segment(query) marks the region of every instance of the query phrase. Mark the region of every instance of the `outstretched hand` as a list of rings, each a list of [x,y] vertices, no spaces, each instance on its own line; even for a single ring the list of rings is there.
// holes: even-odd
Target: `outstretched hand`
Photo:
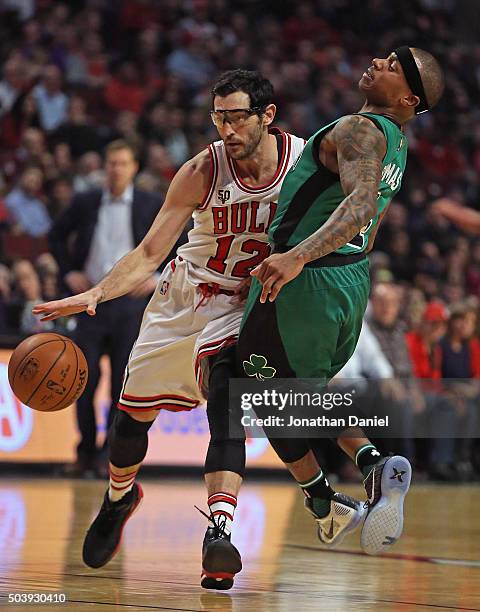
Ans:
[[[433,201],[430,208],[432,212],[447,219],[449,219],[452,213],[454,214],[457,211],[462,207],[462,205],[450,199],[446,198],[440,198],[434,201]]]
[[[304,263],[298,258],[293,256],[291,253],[277,254],[271,255],[252,271],[251,275],[256,277],[262,283],[263,287],[260,299],[260,303],[265,303],[268,297],[270,303],[274,301],[283,286],[298,276],[304,267]]]
[[[50,321],[62,317],[84,312],[93,317],[96,313],[96,307],[102,296],[102,290],[98,288],[93,288],[85,292],[64,299],[52,301],[36,305],[32,310],[33,315],[41,315],[41,321]]]

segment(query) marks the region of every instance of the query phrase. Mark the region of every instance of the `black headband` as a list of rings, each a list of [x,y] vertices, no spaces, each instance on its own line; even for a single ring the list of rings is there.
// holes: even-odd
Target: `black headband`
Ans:
[[[403,46],[394,50],[395,53],[402,67],[406,80],[414,95],[418,96],[420,100],[419,104],[415,107],[415,114],[419,114],[428,111],[429,107],[419,71],[412,53],[408,46]]]

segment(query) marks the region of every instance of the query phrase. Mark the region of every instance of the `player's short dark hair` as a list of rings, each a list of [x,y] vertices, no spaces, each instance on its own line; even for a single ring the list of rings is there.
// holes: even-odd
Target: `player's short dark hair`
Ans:
[[[211,91],[212,97],[212,104],[216,96],[225,97],[233,93],[241,91],[249,95],[251,108],[264,108],[273,102],[274,91],[272,83],[259,72],[241,69],[234,69],[226,72],[221,75],[214,85]]]
[[[418,66],[427,101],[430,109],[434,107],[438,102],[442,95],[445,87],[445,79],[443,71],[440,65],[433,55],[423,49],[415,48],[411,48],[412,52]]]

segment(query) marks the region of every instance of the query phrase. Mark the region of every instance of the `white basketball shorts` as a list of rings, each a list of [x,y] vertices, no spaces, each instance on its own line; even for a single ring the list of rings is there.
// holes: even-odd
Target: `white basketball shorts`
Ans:
[[[205,402],[208,392],[208,358],[227,346],[234,344],[238,336],[244,305],[237,302],[231,290],[223,290],[217,286],[193,284],[189,279],[189,263],[177,256],[163,271],[154,294],[145,310],[139,334],[129,357],[118,407],[123,410],[132,413],[157,409],[165,409],[174,411],[189,410]]]

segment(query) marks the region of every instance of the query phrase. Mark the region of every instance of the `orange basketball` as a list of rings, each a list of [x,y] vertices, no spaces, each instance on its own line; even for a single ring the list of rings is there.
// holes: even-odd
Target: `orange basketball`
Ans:
[[[8,377],[12,390],[21,402],[33,409],[45,412],[57,411],[65,408],[73,403],[84,391],[88,376],[88,369],[85,357],[81,350],[73,341],[66,337],[55,333],[39,333],[24,340],[15,348],[8,365]]]

